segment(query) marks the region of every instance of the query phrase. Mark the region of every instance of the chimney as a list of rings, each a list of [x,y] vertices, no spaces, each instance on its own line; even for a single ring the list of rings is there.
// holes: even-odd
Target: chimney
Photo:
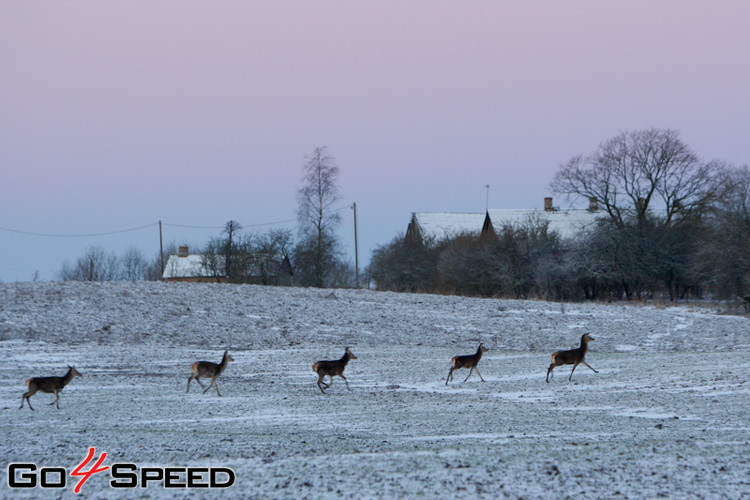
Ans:
[[[589,201],[589,211],[594,212],[598,211],[598,202],[596,198],[590,196]]]
[[[188,245],[183,245],[179,247],[178,257],[184,258],[188,256]]]
[[[547,211],[552,211],[554,210],[553,205],[553,198],[551,197],[545,197],[544,200],[544,210]]]

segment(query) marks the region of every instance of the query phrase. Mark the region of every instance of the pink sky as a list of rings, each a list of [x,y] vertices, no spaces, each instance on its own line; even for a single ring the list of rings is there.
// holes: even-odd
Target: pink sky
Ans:
[[[624,130],[653,127],[675,128],[700,157],[747,165],[750,110],[750,1],[573,1],[400,1],[340,2],[225,1],[1,2],[0,12],[0,227],[39,233],[70,234],[107,232],[163,221],[174,224],[220,226],[232,218],[247,226],[294,218],[303,157],[318,146],[327,145],[340,167],[341,206],[358,202],[361,262],[367,263],[372,250],[404,231],[412,211],[484,211],[486,183],[490,185],[491,208],[540,208],[554,172],[571,156],[592,151],[600,142]],[[158,252],[158,233],[151,229],[117,237],[51,238],[0,231],[0,281],[30,280],[36,270],[42,279],[53,279],[64,260],[73,261],[94,244],[118,253],[134,245],[150,257]],[[164,235],[167,242],[202,245],[219,231],[170,228]],[[353,262],[353,228],[347,211],[340,232],[349,257]]]

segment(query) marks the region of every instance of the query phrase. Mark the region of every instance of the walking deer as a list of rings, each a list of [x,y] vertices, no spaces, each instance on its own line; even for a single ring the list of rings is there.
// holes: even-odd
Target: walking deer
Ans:
[[[451,361],[451,367],[446,382],[446,387],[449,381],[453,379],[453,371],[462,368],[470,368],[469,374],[464,381],[465,383],[475,369],[483,382],[485,381],[478,370],[477,365],[481,358],[483,353],[489,351],[481,342],[476,353],[471,355],[466,355],[453,357]]]
[[[221,397],[216,380],[223,372],[226,369],[228,362],[235,360],[229,355],[227,350],[225,350],[222,360],[219,364],[207,361],[200,361],[196,362],[191,365],[191,375],[189,378],[186,393],[189,392],[190,384],[194,378],[204,390],[202,394],[205,394],[213,384],[219,397]],[[200,377],[210,377],[212,382],[206,387],[204,387],[200,380]]]
[[[351,359],[358,359],[350,350],[349,347],[345,347],[345,352],[342,358],[338,360],[323,360],[315,362],[312,367],[313,371],[318,374],[318,379],[317,384],[321,391],[321,392],[325,394],[324,385],[326,389],[329,388],[333,381],[333,376],[339,376],[344,379],[347,387],[350,390],[347,379],[344,377],[343,373],[346,366]],[[323,380],[325,376],[329,376],[331,381],[330,383],[325,383]]]
[[[579,363],[582,363],[596,373],[598,373],[598,371],[591,367],[584,359],[588,349],[588,342],[596,340],[590,336],[588,332],[581,336],[581,343],[579,348],[568,350],[554,352],[552,355],[552,362],[548,368],[546,381],[549,383],[550,376],[555,367],[570,364],[574,365],[569,377],[570,382],[572,379],[572,375]]]
[[[22,397],[22,403],[19,409],[23,409],[24,399],[28,404],[30,409],[34,410],[30,402],[30,397],[39,391],[47,393],[53,393],[56,399],[50,405],[55,404],[59,410],[59,392],[76,376],[82,376],[74,367],[68,366],[68,371],[64,376],[60,377],[51,376],[49,377],[36,377],[28,379],[26,383],[28,390]]]

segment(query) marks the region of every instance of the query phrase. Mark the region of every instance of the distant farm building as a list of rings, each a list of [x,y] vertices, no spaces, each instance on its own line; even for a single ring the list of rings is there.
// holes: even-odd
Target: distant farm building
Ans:
[[[225,272],[225,260],[223,256],[209,256],[197,254],[189,254],[188,246],[180,246],[178,255],[170,255],[162,276],[163,280],[193,282],[228,282]],[[293,285],[293,272],[289,257],[279,254],[254,254],[251,259],[246,259],[245,263],[238,276],[234,276],[232,281],[237,282],[268,285]]]
[[[544,209],[526,209],[508,210],[490,209],[485,214],[477,213],[421,212],[414,212],[406,232],[407,238],[443,240],[465,234],[475,234],[483,238],[494,237],[505,227],[520,227],[530,223],[547,222],[549,231],[554,231],[564,238],[569,238],[584,230],[593,227],[600,219],[608,217],[606,212],[599,210],[595,201],[591,201],[588,209],[560,209],[553,207],[552,198],[544,198]]]
[[[170,255],[161,278],[172,281],[199,282],[226,282],[226,277],[222,275],[218,275],[210,270],[205,264],[203,255],[197,254],[189,254],[188,245],[179,246],[179,251],[177,255]]]

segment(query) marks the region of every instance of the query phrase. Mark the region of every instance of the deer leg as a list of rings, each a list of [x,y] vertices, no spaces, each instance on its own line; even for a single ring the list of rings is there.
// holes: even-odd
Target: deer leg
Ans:
[[[582,362],[582,363],[596,373],[600,373],[597,370],[592,368],[587,362],[583,361]]]
[[[55,401],[49,404],[51,405],[56,404],[58,409],[59,409],[59,395],[58,391],[54,391],[55,397]]]
[[[322,382],[324,375],[322,374],[320,374],[318,379],[317,384],[323,394],[325,394],[325,392],[323,386],[326,383]]]
[[[219,391],[218,386],[215,379],[214,380],[214,386],[216,390],[218,396],[221,397],[221,395]]]
[[[453,375],[454,368],[451,368],[449,372],[448,376],[446,379],[446,384],[445,384],[447,387],[449,380],[453,380]]]
[[[33,410],[33,408],[31,405],[30,400],[30,396],[34,394],[30,392],[32,391],[29,391],[23,395],[22,398],[22,405],[18,408],[21,409],[23,408],[24,400],[26,400],[31,410]]]
[[[473,366],[470,370],[470,371],[468,375],[464,381],[465,383],[468,380],[474,370]]]
[[[344,374],[341,374],[340,377],[344,379],[347,387],[350,391],[351,390],[348,384],[348,383],[347,379],[342,375]]]
[[[572,381],[572,377],[573,373],[578,365],[580,363],[575,363],[571,372],[571,373],[569,377],[569,381]]]
[[[190,384],[193,379],[195,379],[199,385],[203,388],[205,387],[201,382],[200,380],[200,376],[198,375],[191,375],[188,380],[188,383],[186,393],[190,391],[189,390]]]
[[[203,388],[205,387],[203,385],[200,381],[200,380],[199,376],[195,376],[191,375],[188,380],[188,383],[186,393],[189,392],[189,389],[191,381],[194,379],[198,382],[202,389]]]
[[[548,384],[551,376],[553,377],[553,370],[555,366],[554,362],[553,364],[550,365],[547,371],[547,376],[546,380]]]
[[[203,393],[204,394],[209,390],[212,385],[215,385],[215,378],[213,378],[212,377],[211,382],[208,386],[209,387],[205,387]]]
[[[475,369],[480,377],[480,378],[482,382],[486,382],[481,375],[481,374],[478,370],[478,368],[475,368]]]
[[[20,408],[19,409],[23,408],[23,403],[24,399],[28,402],[30,409],[33,410],[33,408],[31,405],[30,401],[30,397],[35,394],[38,390],[31,390],[31,389],[22,395],[22,404]]]

